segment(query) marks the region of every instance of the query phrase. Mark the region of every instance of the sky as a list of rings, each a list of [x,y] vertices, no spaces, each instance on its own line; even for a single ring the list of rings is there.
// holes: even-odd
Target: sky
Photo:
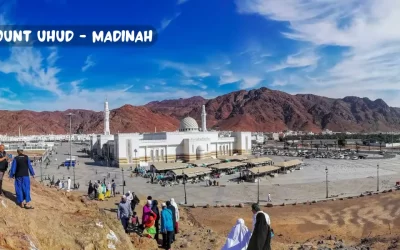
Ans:
[[[125,104],[142,105],[151,101],[199,96],[211,98],[237,90],[265,87],[294,94],[308,93],[338,98],[352,95],[374,99],[381,98],[392,106],[400,107],[400,28],[400,1],[394,0],[119,0],[110,1],[97,0],[0,0],[0,23],[19,25],[151,25],[157,30],[158,38],[154,45],[147,47],[89,47],[18,47],[0,46],[0,109],[15,110],[25,109],[38,111],[49,110],[83,109],[102,110],[105,97],[110,102],[110,108],[117,108]]]

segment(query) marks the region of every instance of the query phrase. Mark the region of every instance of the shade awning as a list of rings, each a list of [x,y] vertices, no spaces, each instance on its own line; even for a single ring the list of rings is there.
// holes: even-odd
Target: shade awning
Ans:
[[[303,162],[297,159],[293,160],[283,162],[279,162],[275,164],[276,166],[280,167],[289,168],[287,167],[292,167],[302,164]]]
[[[231,169],[242,166],[246,165],[246,163],[240,162],[227,162],[223,163],[217,164],[210,166],[210,168],[215,169],[221,170],[224,169]]]
[[[203,175],[211,173],[211,169],[203,167],[192,167],[194,168],[190,168],[180,169],[172,170],[172,171],[174,174],[179,176],[184,174],[189,177],[192,175],[192,176]]]
[[[269,162],[272,162],[272,159],[268,157],[259,157],[261,158],[256,158],[250,159],[246,161],[243,162],[251,164],[256,165],[261,164]]]
[[[280,169],[280,167],[274,166],[263,166],[259,167],[255,167],[248,170],[249,171],[253,174],[262,174],[276,171]]]
[[[184,163],[174,162],[172,163],[158,162],[156,163],[151,163],[150,165],[154,167],[157,171],[164,171],[168,170],[181,169],[186,168],[188,164]]]
[[[243,155],[231,155],[233,156],[228,156],[222,157],[224,156],[219,157],[218,159],[225,161],[240,161],[247,160],[248,158],[247,156]]]
[[[206,159],[190,161],[189,163],[193,165],[200,166],[207,166],[219,163],[222,161],[219,159],[213,159],[209,158],[211,159]]]

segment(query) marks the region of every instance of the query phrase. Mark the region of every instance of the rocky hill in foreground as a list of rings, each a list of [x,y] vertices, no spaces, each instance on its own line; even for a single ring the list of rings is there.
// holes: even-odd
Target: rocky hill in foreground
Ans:
[[[247,91],[243,90],[230,93],[208,100],[198,96],[185,99],[169,100],[151,102],[143,106],[137,106],[125,105],[110,112],[110,125],[112,133],[123,132],[138,132],[173,131],[179,128],[179,120],[186,116],[193,116],[201,125],[201,106],[206,105],[208,128],[227,130],[278,132],[286,129],[318,132],[324,129],[340,132],[375,132],[400,131],[400,109],[388,106],[381,98],[374,101],[369,99],[350,96],[342,99],[336,99],[308,94],[291,95],[286,93],[265,88]],[[75,114],[72,125],[74,133],[98,133],[103,131],[103,113],[87,110],[73,110],[48,112],[25,111],[0,111],[0,134],[17,135],[19,125],[24,135],[37,134],[65,134],[69,132],[69,121],[66,115],[70,112]]]
[[[87,250],[102,249],[123,249],[135,249],[131,242],[131,240],[125,233],[121,225],[115,218],[101,211],[94,202],[86,201],[82,202],[77,194],[72,195],[63,191],[57,191],[56,189],[43,186],[36,181],[32,181],[31,186],[32,203],[35,209],[29,210],[19,208],[15,203],[14,189],[13,182],[4,180],[3,186],[6,196],[1,198],[0,205],[0,249],[44,249],[83,249]]]

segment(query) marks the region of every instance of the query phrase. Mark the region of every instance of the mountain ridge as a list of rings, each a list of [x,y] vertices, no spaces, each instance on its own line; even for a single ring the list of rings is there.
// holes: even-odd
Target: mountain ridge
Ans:
[[[400,108],[388,106],[382,99],[371,100],[365,97],[348,96],[343,98],[331,98],[310,94],[291,94],[263,87],[258,89],[246,90],[239,90],[209,99],[198,96],[193,97],[150,102],[141,106],[134,106],[127,104],[110,111],[110,128],[112,133],[127,132],[176,131],[179,126],[179,120],[186,116],[191,116],[201,124],[201,106],[205,104],[207,115],[207,125],[209,129],[275,132],[286,130],[293,130],[318,132],[327,129],[337,132],[373,132],[400,131]],[[81,109],[70,109],[65,111],[48,111],[38,112],[26,110],[14,111],[0,110],[0,134],[17,135],[19,125],[24,135],[37,134],[64,134],[69,133],[69,120],[67,114],[71,112],[75,114],[72,123],[73,133],[103,133],[103,112]]]

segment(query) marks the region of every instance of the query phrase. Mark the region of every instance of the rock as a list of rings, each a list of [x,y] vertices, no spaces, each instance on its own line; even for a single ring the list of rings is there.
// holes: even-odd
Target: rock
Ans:
[[[192,208],[196,208],[197,207],[195,203],[194,205],[193,203]]]
[[[203,208],[210,208],[210,205],[208,204]]]
[[[285,206],[285,203],[284,203],[280,206]]]
[[[265,206],[268,207],[273,207],[273,204],[271,203],[269,203]]]
[[[85,246],[84,250],[94,250],[95,248],[94,244],[92,243],[88,244],[87,246]]]
[[[189,248],[190,246],[190,242],[185,239],[184,239],[181,244],[180,247],[181,248]]]
[[[244,204],[242,203],[240,203],[239,206],[240,208],[244,208]]]
[[[315,200],[313,200],[312,203],[317,203],[317,201]]]
[[[210,243],[214,243],[215,241],[215,239],[210,239],[209,241]]]

